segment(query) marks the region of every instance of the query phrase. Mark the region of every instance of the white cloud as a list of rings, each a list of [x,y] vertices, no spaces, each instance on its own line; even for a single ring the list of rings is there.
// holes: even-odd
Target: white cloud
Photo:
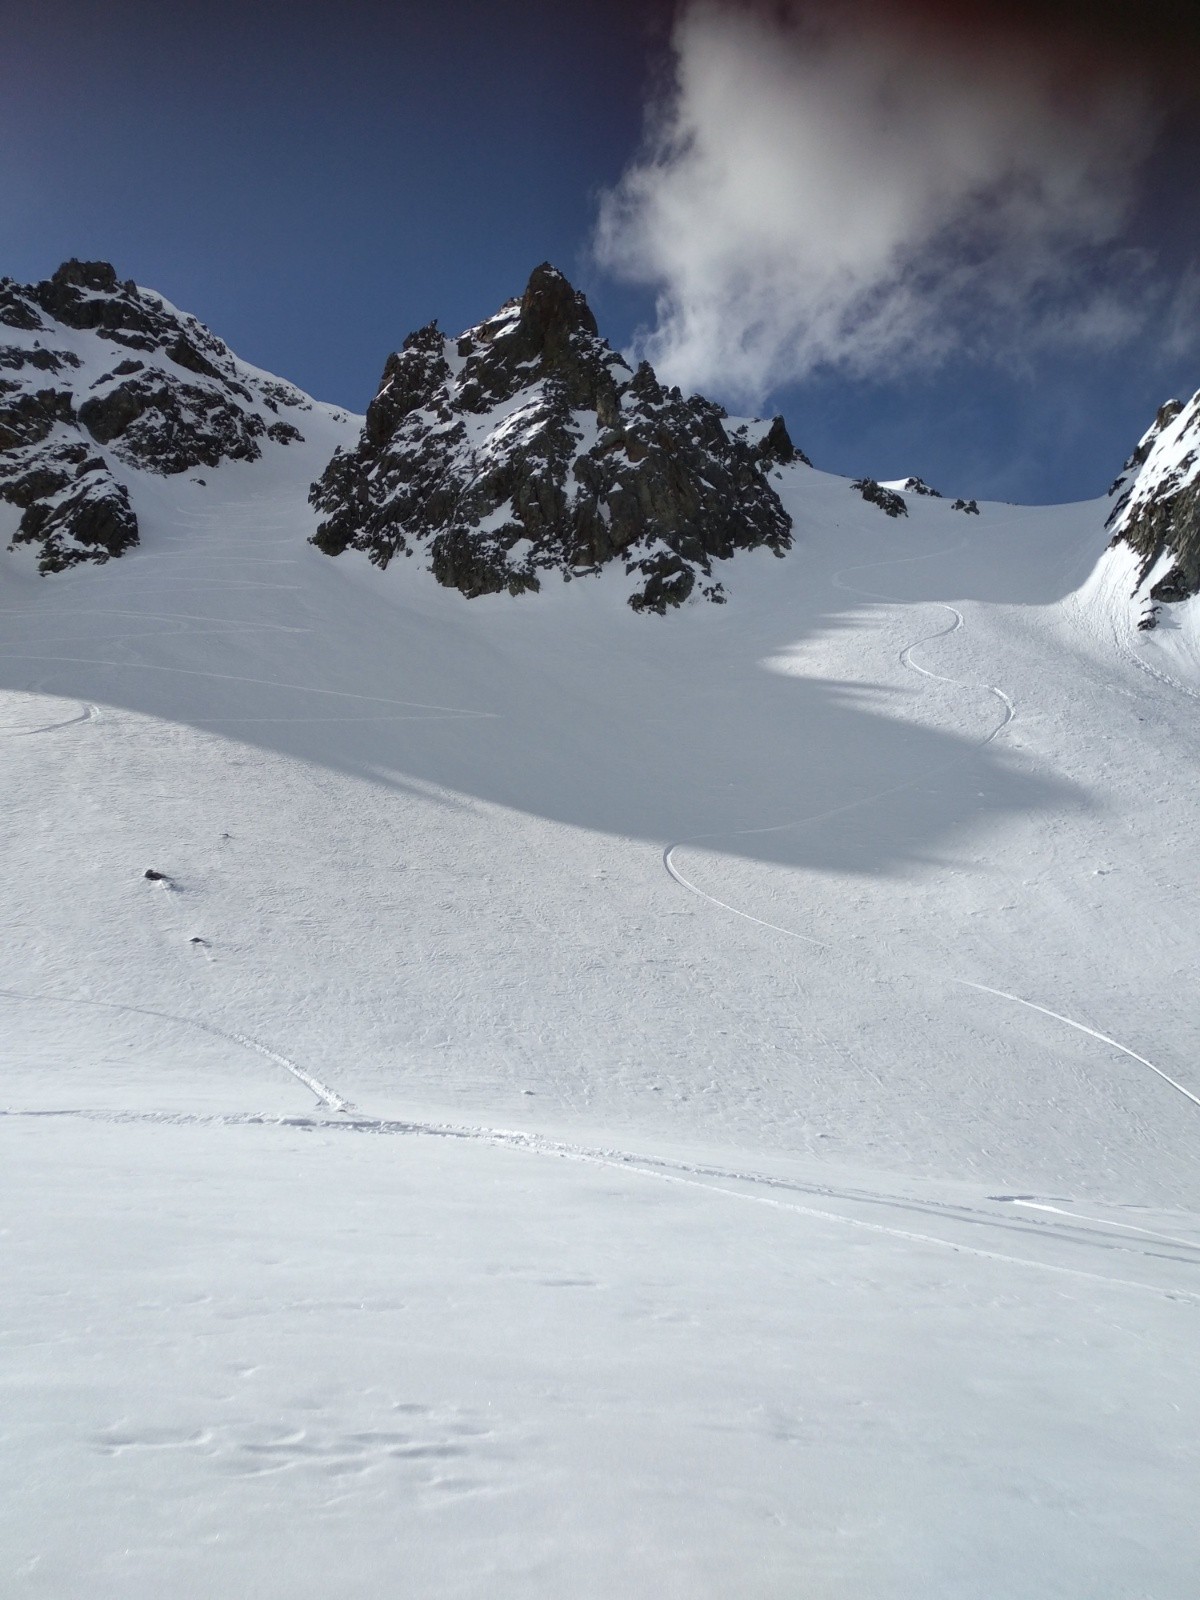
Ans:
[[[1009,360],[1056,342],[1110,344],[1137,332],[1145,258],[1116,248],[1155,129],[1147,85],[1133,72],[1071,71],[1076,58],[1026,34],[927,26],[903,9],[846,0],[762,7],[691,0],[675,25],[675,86],[655,114],[647,150],[602,202],[596,238],[600,263],[618,275],[658,287],[658,324],[640,348],[671,381],[753,403],[775,387],[829,365],[857,372],[937,359],[963,347]]]

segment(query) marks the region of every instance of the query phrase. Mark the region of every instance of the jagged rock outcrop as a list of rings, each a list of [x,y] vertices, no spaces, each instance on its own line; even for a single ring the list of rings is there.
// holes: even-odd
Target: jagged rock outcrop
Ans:
[[[911,476],[898,486],[903,492],[915,494],[919,496],[937,498],[943,498],[941,492],[929,485],[918,476]]]
[[[138,543],[138,524],[128,488],[113,467],[170,475],[235,459],[256,460],[265,440],[285,444],[303,437],[293,419],[312,405],[299,391],[244,366],[204,325],[129,281],[121,282],[109,263],[71,260],[43,282],[27,286],[0,278],[0,497],[22,511],[13,543],[37,546],[39,571],[53,572],[82,561],[105,561]]]
[[[620,561],[634,581],[631,606],[660,613],[697,592],[713,600],[725,598],[712,563],[759,545],[781,554],[790,546],[790,520],[765,475],[772,466],[801,459],[781,421],[734,429],[719,406],[661,385],[646,362],[634,370],[601,338],[587,301],[548,263],[534,270],[524,295],[454,340],[432,324],[416,332],[389,358],[357,448],[338,452],[309,497],[324,517],[313,542],[330,556],[355,548],[383,568],[397,556],[419,555],[440,582],[469,595],[537,590],[547,572],[573,578]]]
[[[907,505],[902,495],[896,491],[883,486],[874,479],[863,478],[853,481],[851,487],[859,493],[866,502],[877,506],[889,516],[895,518],[908,515]]]
[[[777,415],[770,419],[755,419],[737,423],[727,430],[731,436],[746,443],[761,468],[768,471],[771,467],[800,464],[811,467],[812,462],[802,449],[794,445],[782,416]]]
[[[1140,556],[1136,589],[1141,589],[1157,566],[1166,568],[1150,587],[1147,598],[1152,605],[1142,624],[1152,626],[1156,605],[1180,602],[1200,592],[1200,392],[1186,404],[1176,399],[1166,402],[1126,463],[1109,493],[1118,497],[1106,524],[1113,530],[1111,544],[1126,543]]]
[[[977,501],[973,498],[968,500],[960,498],[956,498],[952,505],[951,509],[968,514],[980,515],[979,507]]]

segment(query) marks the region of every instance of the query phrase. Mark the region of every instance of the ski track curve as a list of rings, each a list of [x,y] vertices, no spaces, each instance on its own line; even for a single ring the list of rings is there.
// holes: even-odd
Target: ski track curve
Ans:
[[[1132,640],[1133,629],[1126,623],[1125,627],[1120,627],[1115,617],[1112,624],[1113,637],[1119,652],[1142,672],[1158,683],[1194,701],[1200,701],[1200,693],[1145,660],[1137,651]]]
[[[337,1113],[350,1113],[356,1109],[352,1103],[282,1053],[242,1032],[226,1030],[204,1021],[149,1007],[79,997],[27,993],[0,987],[0,998],[32,1004],[50,1004],[91,1007],[126,1014],[134,1014],[172,1022],[204,1032],[209,1035],[257,1053],[285,1070],[310,1090],[320,1102]]]
[[[912,653],[923,645],[945,638],[965,627],[962,613],[948,603],[928,602],[951,614],[951,623],[904,646],[897,657],[903,666],[926,678],[957,688],[984,690],[996,699],[1002,710],[1001,720],[966,754],[916,778],[826,810],[767,827],[702,834],[666,845],[662,858],[666,872],[680,886],[717,907],[762,928],[819,948],[836,949],[843,942],[822,938],[764,920],[701,889],[683,874],[673,859],[677,851],[705,840],[758,835],[806,826],[871,804],[924,783],[934,774],[947,771],[971,759],[1000,736],[1015,718],[1016,708],[1010,697],[997,685],[966,682],[937,673],[913,660]],[[1150,1060],[1101,1030],[1025,997],[976,981],[939,973],[939,979],[974,992],[988,995],[1033,1011],[1109,1047],[1151,1073],[1200,1109],[1200,1097]],[[951,547],[915,556],[895,558],[837,569],[830,578],[831,587],[869,599],[902,605],[907,603],[887,594],[842,581],[847,574],[938,558],[958,551],[965,541],[961,540]],[[891,970],[911,979],[933,976],[929,969],[908,969],[889,964]],[[1190,695],[1194,693],[1144,664],[1129,650],[1135,661],[1152,675]]]
[[[79,714],[71,718],[32,728],[0,728],[0,734],[10,737],[32,737],[99,720],[100,716],[99,708],[91,703],[83,703]]]
[[[760,1173],[672,1161],[622,1151],[571,1145],[526,1132],[361,1116],[352,1102],[282,1053],[247,1034],[155,1008],[80,997],[25,993],[0,987],[0,998],[26,1003],[92,1007],[173,1022],[259,1054],[301,1082],[336,1119],[239,1113],[214,1116],[186,1113],[0,1109],[0,1117],[78,1116],[87,1120],[173,1124],[256,1124],[468,1140],[622,1170],[644,1178],[697,1188],[735,1200],[762,1205],[953,1252],[1200,1304],[1199,1295],[983,1248],[843,1214],[778,1196],[720,1186],[730,1183],[888,1209],[908,1211],[952,1221],[1146,1256],[1154,1253],[1096,1230],[1114,1228],[1200,1255],[1200,1243],[1112,1221],[1083,1217],[1032,1197],[994,1197],[1063,1219],[1054,1223],[1008,1221],[980,1208],[775,1177]],[[491,718],[493,713],[394,700],[386,697],[259,680],[146,663],[87,660],[85,664],[178,673],[388,705],[441,717]],[[955,607],[944,605],[950,624],[908,644],[899,653],[900,664],[926,678],[951,686],[987,690],[1002,706],[1002,718],[975,749],[991,744],[1013,720],[1016,707],[999,686],[968,684],[932,671],[913,659],[913,651],[963,629],[964,617]],[[770,931],[823,948],[832,948],[834,942],[765,921],[708,893],[685,878],[672,857],[687,844],[730,834],[704,834],[666,846],[663,857],[666,872],[682,887],[719,908]],[[1019,996],[963,979],[952,979],[956,984],[1033,1009],[1112,1047],[1149,1069],[1200,1107],[1200,1099],[1152,1063],[1101,1032]],[[783,831],[866,806],[928,780],[928,771],[916,779],[788,823],[736,831],[738,836]],[[185,613],[137,613],[112,610],[106,614],[185,624],[177,632],[211,631],[186,627],[198,623],[234,633],[252,624]],[[840,569],[830,580],[837,589],[894,604],[895,597],[842,582],[845,574],[896,564],[891,560]],[[3,729],[9,736],[33,736],[99,719],[99,708],[88,702],[75,717],[34,729]],[[1196,698],[1195,694],[1144,663],[1126,646],[1137,665],[1155,678]],[[5,651],[7,658],[66,663],[82,661],[68,656],[28,656]],[[896,561],[928,561],[962,547],[956,546]],[[944,771],[970,758],[974,751],[933,771]]]

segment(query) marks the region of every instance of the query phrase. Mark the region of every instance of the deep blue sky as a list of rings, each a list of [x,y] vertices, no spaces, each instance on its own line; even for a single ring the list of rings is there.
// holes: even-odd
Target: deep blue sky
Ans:
[[[604,332],[619,346],[652,314],[652,297],[608,282],[589,261],[597,192],[617,179],[639,145],[648,88],[666,70],[670,1],[552,0],[314,4],[0,3],[0,271],[23,281],[46,276],[65,257],[102,258],[201,317],[239,353],[326,399],[364,410],[389,349],[431,316],[455,332],[521,289],[532,265],[550,258],[587,290]],[[830,379],[774,396],[796,436],[820,467],[887,478],[916,470],[949,491],[1035,501],[1102,493],[1162,399],[1200,385],[1198,358],[1125,355],[1048,363],[1016,377],[961,361],[914,381],[874,385]],[[1155,248],[1183,258],[1197,250],[1195,151],[1179,136],[1146,207],[1145,235]]]

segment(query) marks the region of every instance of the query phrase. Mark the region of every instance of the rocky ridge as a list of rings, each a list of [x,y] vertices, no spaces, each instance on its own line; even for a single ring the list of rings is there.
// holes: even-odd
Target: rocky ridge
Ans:
[[[852,481],[850,488],[860,494],[866,503],[875,505],[888,516],[894,518],[908,515],[908,508],[903,494],[870,478],[862,478]]]
[[[1152,627],[1158,604],[1176,603],[1200,592],[1200,396],[1198,392],[1188,403],[1172,400],[1163,405],[1109,492],[1118,497],[1108,520],[1113,544],[1126,543],[1139,555],[1136,595],[1152,578],[1146,597],[1149,607],[1139,625]]]
[[[330,556],[357,549],[382,568],[398,556],[418,556],[440,582],[469,596],[536,590],[549,572],[569,580],[619,561],[633,582],[629,602],[635,609],[662,612],[698,594],[718,602],[725,597],[712,563],[761,545],[781,555],[791,544],[790,521],[768,479],[773,467],[806,459],[794,447],[782,422],[732,424],[720,406],[662,385],[645,362],[635,370],[603,340],[587,302],[556,269],[547,263],[534,270],[524,294],[457,338],[446,338],[434,323],[414,332],[388,361],[356,448],[338,451],[309,497],[323,517],[313,542]]]
[[[138,543],[138,521],[128,484],[140,472],[170,475],[235,459],[257,460],[265,442],[287,444],[302,437],[294,419],[313,405],[301,392],[241,363],[211,331],[158,296],[118,277],[109,263],[71,260],[40,284],[24,285],[0,278],[0,498],[21,510],[12,545],[35,545],[40,572],[54,572],[83,561],[105,561]]]

